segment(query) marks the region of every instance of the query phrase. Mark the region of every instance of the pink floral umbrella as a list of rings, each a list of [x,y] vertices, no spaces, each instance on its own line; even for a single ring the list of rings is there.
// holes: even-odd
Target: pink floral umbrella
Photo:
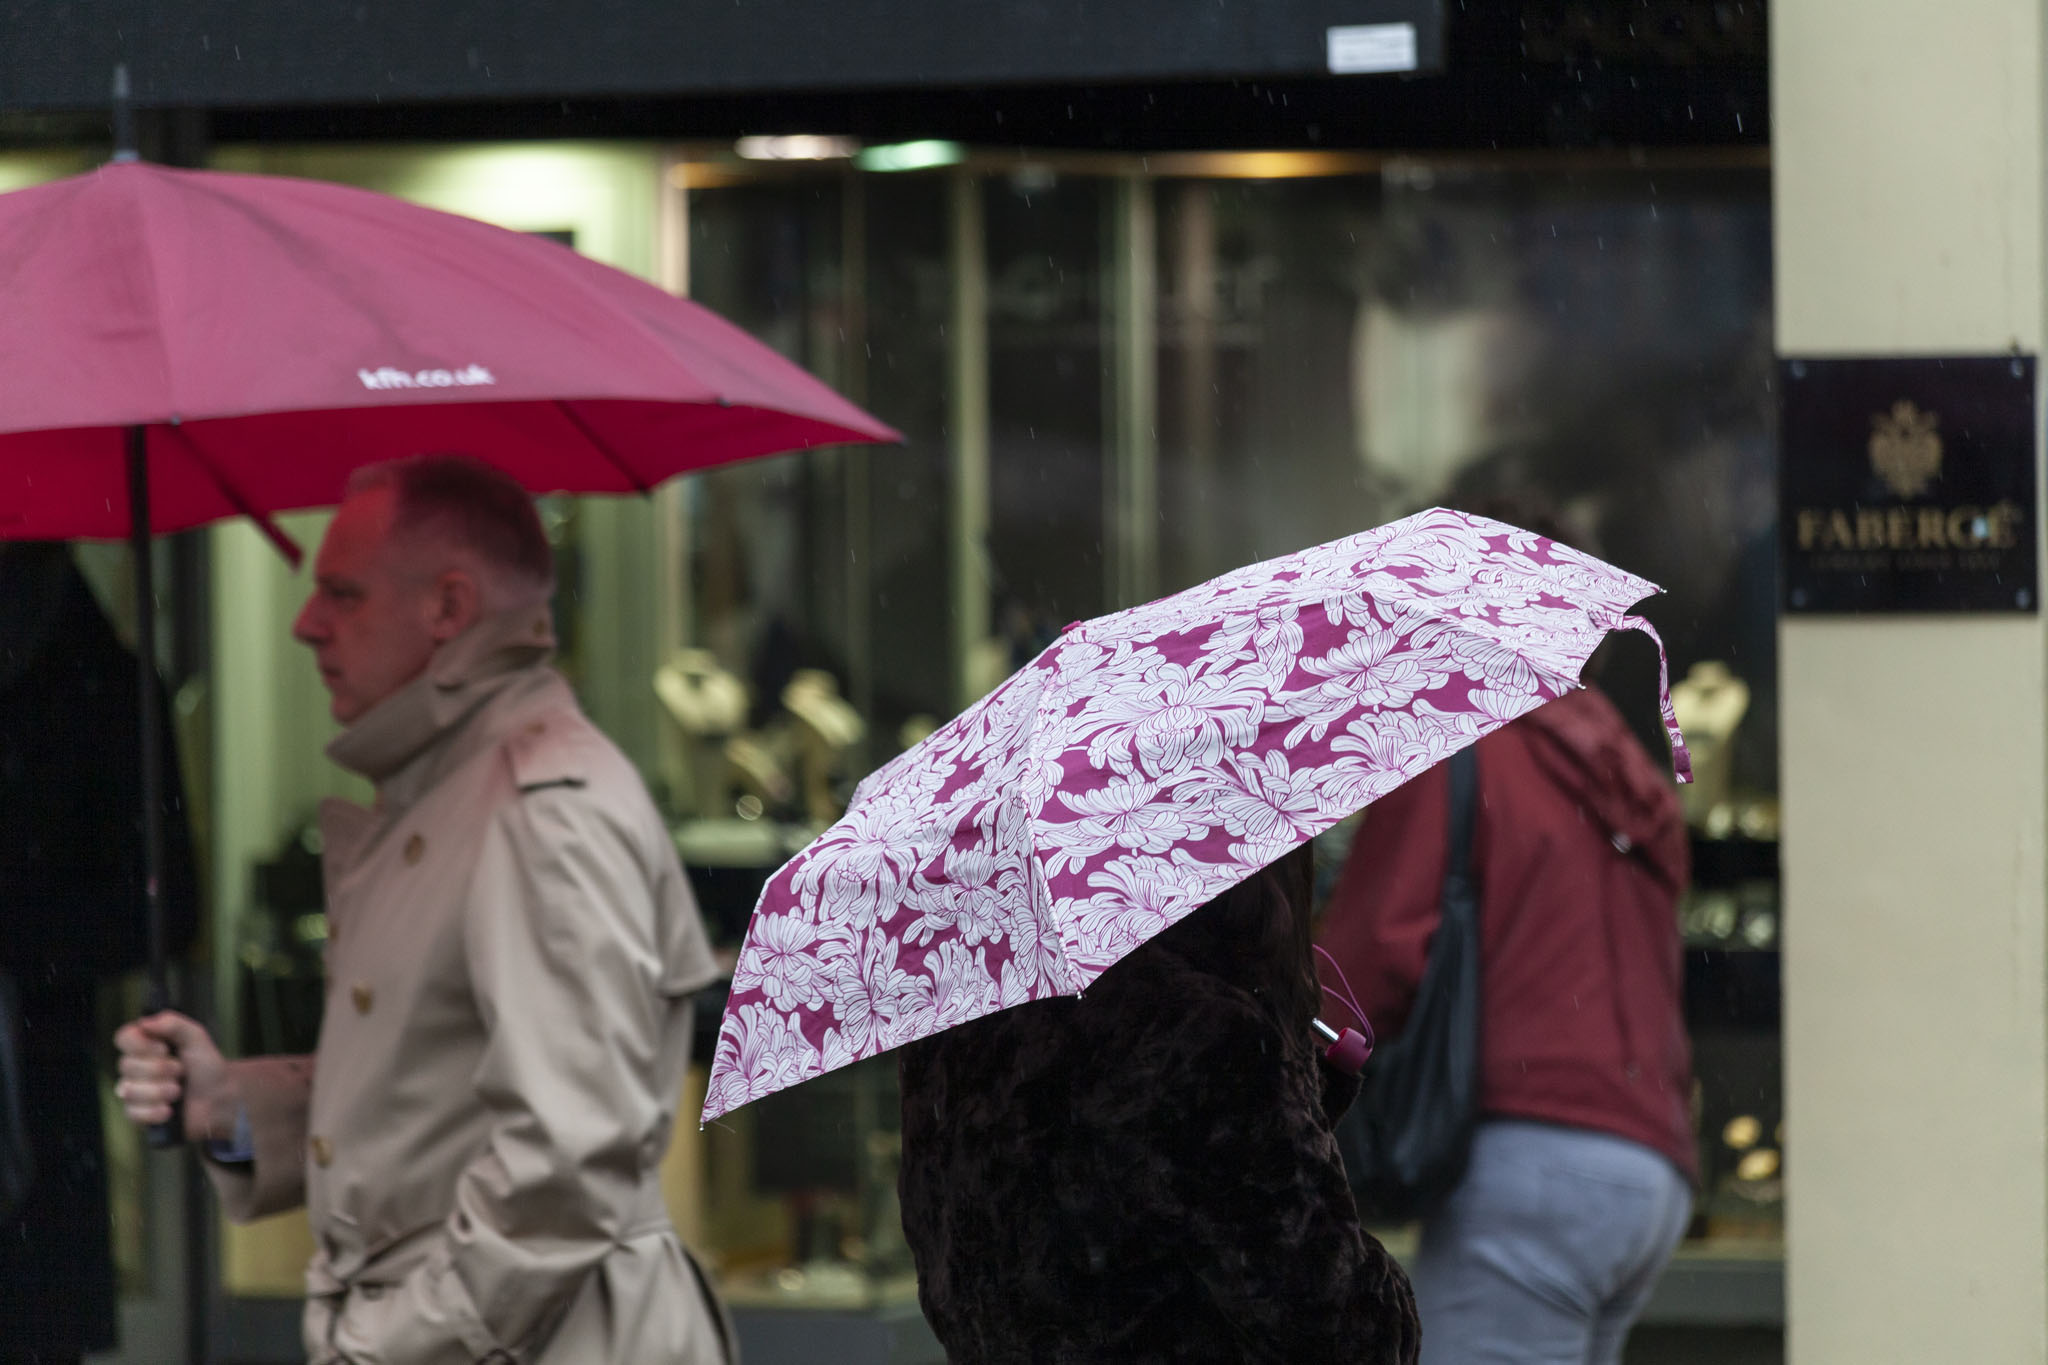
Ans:
[[[1613,630],[1655,631],[1627,609],[1659,590],[1651,583],[1516,527],[1441,509],[1237,571],[1171,597],[1075,626],[994,692],[861,783],[845,816],[776,873],[763,891],[737,964],[710,1079],[704,1120],[817,1075],[1016,1004],[1080,991],[1132,950],[1246,876],[1484,735],[1574,688],[1592,650]],[[1690,766],[1665,682],[1662,708],[1681,781]]]

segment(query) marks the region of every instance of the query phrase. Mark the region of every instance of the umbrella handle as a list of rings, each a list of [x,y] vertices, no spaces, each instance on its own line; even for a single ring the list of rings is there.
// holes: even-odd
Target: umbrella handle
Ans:
[[[1373,1052],[1374,1045],[1364,1034],[1348,1027],[1338,1030],[1318,1018],[1313,1021],[1314,1030],[1329,1045],[1323,1054],[1324,1060],[1343,1074],[1357,1076]]]
[[[183,1097],[174,1103],[170,1119],[144,1127],[144,1139],[147,1146],[155,1150],[170,1150],[183,1145],[185,1140]],[[146,1017],[173,1008],[169,992],[161,981],[152,980],[145,995],[142,1014]]]

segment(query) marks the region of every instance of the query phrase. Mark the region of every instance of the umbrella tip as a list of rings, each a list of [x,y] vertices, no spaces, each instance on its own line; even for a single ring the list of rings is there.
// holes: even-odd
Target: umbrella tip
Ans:
[[[132,86],[128,67],[125,62],[116,64],[113,74],[111,91],[114,149],[111,160],[116,163],[134,162],[140,159],[136,144],[132,99]]]

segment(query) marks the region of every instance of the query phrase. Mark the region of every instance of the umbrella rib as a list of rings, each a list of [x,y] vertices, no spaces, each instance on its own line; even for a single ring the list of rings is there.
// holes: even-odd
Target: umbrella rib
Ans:
[[[148,198],[141,189],[141,176],[130,176],[136,183],[129,191],[140,238],[140,249],[137,254],[142,266],[149,298],[148,308],[154,324],[153,332],[163,385],[163,397],[174,417],[179,411],[162,292],[159,286],[158,242],[156,236],[148,227],[152,214]]]
[[[180,424],[170,424],[167,429],[182,443],[185,450],[208,476],[217,489],[236,511],[251,521],[295,571],[301,567],[304,558],[303,549],[269,515],[258,508],[209,459],[194,437]]]
[[[556,400],[556,405],[563,415],[584,437],[632,486],[636,492],[645,495],[652,491],[652,486],[639,476],[630,466],[575,410],[567,400]]]

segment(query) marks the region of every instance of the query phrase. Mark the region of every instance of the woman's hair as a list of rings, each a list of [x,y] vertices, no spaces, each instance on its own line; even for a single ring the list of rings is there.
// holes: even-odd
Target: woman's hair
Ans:
[[[1269,1002],[1275,1017],[1284,1027],[1306,1029],[1318,1010],[1320,988],[1313,969],[1312,948],[1313,844],[1307,842],[1236,884],[1164,931],[1153,942],[1162,950],[1174,952],[1193,965],[1245,989]]]

